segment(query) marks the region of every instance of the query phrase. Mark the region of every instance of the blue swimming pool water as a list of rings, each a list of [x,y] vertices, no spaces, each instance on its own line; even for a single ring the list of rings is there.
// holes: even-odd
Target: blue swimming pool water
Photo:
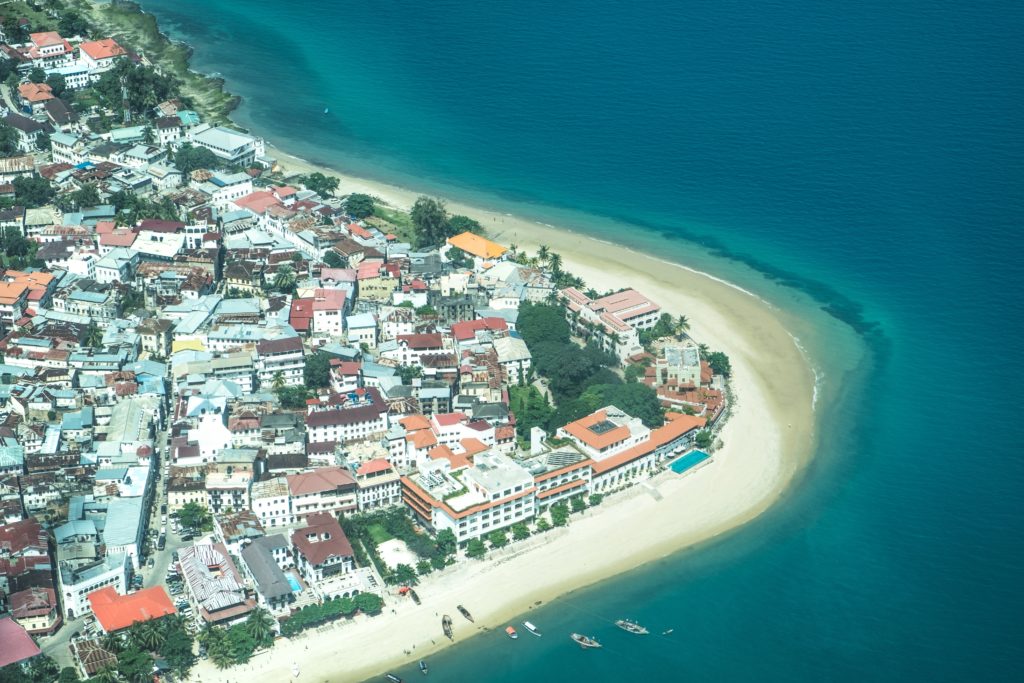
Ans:
[[[708,453],[698,450],[694,450],[679,458],[672,463],[670,467],[675,473],[682,473],[703,462],[711,457]]]
[[[302,588],[297,578],[293,573],[289,572],[284,574],[293,592],[301,592]]]

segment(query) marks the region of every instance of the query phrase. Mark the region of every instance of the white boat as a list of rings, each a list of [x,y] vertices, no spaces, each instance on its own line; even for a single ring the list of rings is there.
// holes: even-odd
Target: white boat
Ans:
[[[534,635],[539,637],[543,635],[540,632],[535,625],[528,621],[524,621],[523,624],[527,631]]]
[[[614,625],[630,633],[641,635],[647,634],[650,632],[646,628],[630,620],[617,620]]]

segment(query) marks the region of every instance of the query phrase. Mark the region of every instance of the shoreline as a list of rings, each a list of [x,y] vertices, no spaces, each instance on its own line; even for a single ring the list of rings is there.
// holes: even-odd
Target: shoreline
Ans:
[[[389,595],[382,615],[342,621],[280,642],[271,650],[256,655],[249,664],[220,671],[204,659],[194,668],[191,680],[244,680],[254,672],[276,679],[290,679],[292,663],[301,662],[299,680],[363,680],[450,646],[440,633],[440,614],[453,613],[455,604],[465,603],[477,618],[470,637],[553,599],[735,531],[777,503],[809,460],[816,444],[816,412],[819,378],[798,338],[783,325],[779,309],[755,293],[715,275],[582,233],[455,201],[446,202],[450,212],[471,216],[483,225],[492,239],[533,251],[542,243],[562,255],[565,268],[599,289],[630,286],[639,289],[669,312],[690,317],[693,337],[728,353],[734,365],[733,390],[742,403],[719,434],[725,445],[715,453],[714,462],[683,478],[666,471],[650,481],[664,498],[657,502],[640,483],[581,516],[574,515],[569,526],[489,554],[486,560],[465,561],[439,574],[424,577],[418,590],[424,604],[418,607]],[[421,192],[363,178],[306,161],[268,143],[267,150],[290,174],[319,172],[340,178],[339,193],[365,192],[396,208],[408,209]],[[470,624],[456,622],[456,643],[465,640]],[[221,86],[224,80],[189,71],[211,86]],[[621,549],[619,558],[610,558],[603,550],[610,541]],[[336,656],[306,662],[309,650]],[[496,583],[504,588],[498,597],[488,587]],[[345,672],[335,670],[334,659],[345,662]],[[169,46],[177,43],[155,28]],[[140,16],[156,18],[135,6]]]

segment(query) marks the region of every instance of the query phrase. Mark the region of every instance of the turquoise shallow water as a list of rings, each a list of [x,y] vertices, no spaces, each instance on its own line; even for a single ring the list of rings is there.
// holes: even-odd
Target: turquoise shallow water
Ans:
[[[748,527],[696,552],[682,553],[531,612],[546,636],[512,642],[489,633],[431,659],[431,678],[442,680],[637,680],[1016,680],[1023,655],[1019,572],[1024,555],[1020,497],[1024,482],[1016,391],[1022,380],[1020,232],[1024,217],[1022,41],[1024,10],[1019,3],[924,1],[850,3],[699,1],[517,3],[311,2],[145,0],[167,31],[196,45],[195,69],[222,74],[244,100],[237,119],[291,152],[353,172],[500,207],[625,243],[708,270],[760,293],[779,306],[822,371],[821,445],[810,467],[782,504]],[[625,615],[673,636],[630,640],[609,622]],[[580,652],[558,633],[589,632],[607,643],[603,652]]]

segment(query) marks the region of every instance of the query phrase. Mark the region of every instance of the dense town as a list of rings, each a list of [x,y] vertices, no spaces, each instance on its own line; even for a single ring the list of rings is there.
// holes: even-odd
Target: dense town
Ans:
[[[636,290],[606,291],[563,270],[560,256],[543,247],[533,254],[491,240],[473,218],[449,215],[443,202],[422,196],[408,213],[343,188],[327,174],[285,175],[259,136],[207,122],[176,88],[175,79],[71,11],[39,11],[37,19],[3,16],[0,52],[0,239],[0,680],[181,680],[201,656],[224,668],[309,627],[379,612],[431,575],[515,546],[661,471],[687,472],[711,461],[716,425],[727,412],[729,359],[689,338],[687,325]]]

